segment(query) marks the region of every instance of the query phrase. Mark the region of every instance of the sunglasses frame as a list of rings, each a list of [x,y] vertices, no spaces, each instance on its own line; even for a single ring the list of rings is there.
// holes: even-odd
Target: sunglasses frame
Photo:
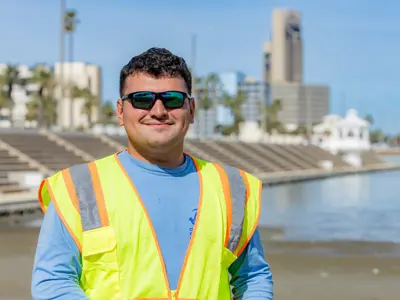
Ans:
[[[152,109],[152,108],[155,104],[157,100],[160,100],[163,104],[165,108],[170,109],[175,109],[182,108],[184,105],[186,99],[191,100],[191,97],[188,93],[180,91],[176,91],[172,90],[172,91],[155,92],[149,91],[138,91],[131,93],[123,95],[121,98],[122,101],[129,101],[134,108],[139,109]],[[135,106],[134,101],[134,95],[140,93],[149,93],[153,95],[154,96],[152,100],[151,106],[148,108],[142,108]],[[170,108],[166,107],[165,102],[166,102],[164,98],[163,99],[163,94],[168,93],[172,93],[170,92],[182,94],[183,98],[182,104],[178,107]]]

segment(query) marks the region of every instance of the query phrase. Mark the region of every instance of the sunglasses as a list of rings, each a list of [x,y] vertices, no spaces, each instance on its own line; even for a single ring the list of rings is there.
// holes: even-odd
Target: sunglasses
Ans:
[[[134,108],[141,109],[150,109],[154,106],[155,102],[159,99],[161,100],[165,108],[170,109],[174,109],[183,107],[186,99],[190,99],[190,95],[186,93],[178,91],[167,91],[159,93],[152,92],[148,91],[139,91],[122,96],[121,99],[123,101],[127,100],[131,103]]]

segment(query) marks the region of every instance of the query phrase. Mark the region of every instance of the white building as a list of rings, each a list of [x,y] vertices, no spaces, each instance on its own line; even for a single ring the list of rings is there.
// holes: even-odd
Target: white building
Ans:
[[[361,159],[360,154],[361,152],[370,150],[371,146],[370,144],[369,133],[370,124],[365,120],[359,117],[356,110],[350,108],[344,118],[336,115],[329,115],[324,118],[322,123],[317,125],[313,129],[313,134],[312,143],[334,154],[341,154],[346,161],[355,166],[361,166]]]
[[[99,121],[100,115],[100,110],[102,95],[101,71],[99,66],[80,62],[65,62],[61,67],[61,63],[56,63],[54,68],[55,76],[58,81],[61,81],[60,75],[62,70],[62,81],[65,87],[69,85],[74,85],[80,88],[89,88],[91,92],[97,99],[97,101],[92,109],[92,122],[96,122]],[[58,126],[62,128],[70,128],[72,124],[72,128],[83,127],[87,127],[89,122],[88,117],[82,113],[84,104],[84,99],[79,98],[77,99],[72,99],[69,95],[66,87],[66,91],[62,98],[62,101],[58,101],[58,107],[57,111],[58,115]],[[56,98],[61,99],[60,90],[58,89]]]
[[[99,119],[102,94],[101,93],[101,72],[99,67],[81,62],[75,62],[71,63],[65,63],[63,69],[65,86],[68,82],[72,82],[77,86],[81,88],[88,87],[98,100],[95,104],[92,114],[92,121],[95,122]],[[13,126],[21,128],[30,127],[36,123],[24,121],[27,111],[27,103],[32,99],[31,97],[37,92],[38,88],[37,84],[30,83],[25,85],[13,84],[12,98],[14,103],[12,111],[3,108],[0,112],[0,127],[11,127],[11,117],[13,121]],[[61,100],[59,87],[56,91],[55,97],[58,103],[57,114],[57,125],[61,128],[66,128],[70,127],[71,121],[71,112],[69,107],[70,99],[67,94]],[[82,112],[84,103],[83,99],[73,99],[73,115],[74,127],[87,126],[88,122],[87,117]],[[26,65],[18,65],[18,75],[19,79],[28,79],[33,75],[30,67]],[[56,81],[60,79],[60,63],[57,63],[54,69]],[[0,64],[0,73],[4,72],[8,64]],[[53,68],[49,65],[49,69]]]
[[[27,104],[31,99],[31,95],[37,91],[38,87],[37,85],[32,83],[24,86],[17,84],[13,84],[13,90],[11,96],[13,100],[14,104],[13,109],[3,108],[0,113],[0,127],[10,127],[11,123],[10,119],[14,120],[13,121],[13,126],[22,128],[30,126],[29,122],[25,122],[25,116],[27,112]],[[30,78],[32,75],[31,69],[25,65],[19,65],[18,68],[18,77],[22,80]],[[7,69],[7,64],[0,64],[0,75]]]
[[[218,124],[217,119],[216,109],[214,108],[206,110],[202,109],[198,109],[196,113],[194,123],[190,127],[187,136],[190,138],[212,138],[216,136],[215,129]]]

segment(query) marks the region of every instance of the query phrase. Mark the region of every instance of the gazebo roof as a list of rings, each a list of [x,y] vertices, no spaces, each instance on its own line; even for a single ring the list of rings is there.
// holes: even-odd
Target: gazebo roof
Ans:
[[[353,109],[349,109],[347,113],[345,118],[337,122],[336,126],[339,127],[369,127],[370,123],[365,120],[359,117],[357,111]]]
[[[347,128],[352,127],[350,128],[359,127],[368,127],[371,125],[367,121],[359,117],[357,111],[353,109],[350,109],[344,118],[338,115],[328,115],[323,118],[323,122],[313,127],[313,131],[317,133],[322,133],[326,131],[326,130],[330,130],[334,128],[341,128],[345,127]]]

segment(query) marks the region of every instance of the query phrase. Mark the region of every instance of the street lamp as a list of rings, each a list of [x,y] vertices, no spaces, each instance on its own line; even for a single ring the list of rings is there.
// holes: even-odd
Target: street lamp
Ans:
[[[69,87],[70,109],[70,128],[73,129],[74,127],[74,118],[73,113],[74,115],[73,104],[73,94],[72,92],[74,84],[73,83],[73,49],[74,51],[73,35],[76,30],[76,26],[78,22],[77,16],[77,12],[71,8],[70,10],[66,11],[64,15],[64,30],[69,36],[69,45],[68,49],[69,61],[70,62],[69,67]]]
[[[59,57],[60,63],[59,76],[60,98],[57,105],[58,111],[58,116],[61,116],[62,110],[62,102],[64,99],[64,62],[65,42],[64,44],[65,38],[65,26],[64,22],[66,6],[66,0],[60,0],[60,46],[59,51],[60,51],[59,55],[61,56]]]

